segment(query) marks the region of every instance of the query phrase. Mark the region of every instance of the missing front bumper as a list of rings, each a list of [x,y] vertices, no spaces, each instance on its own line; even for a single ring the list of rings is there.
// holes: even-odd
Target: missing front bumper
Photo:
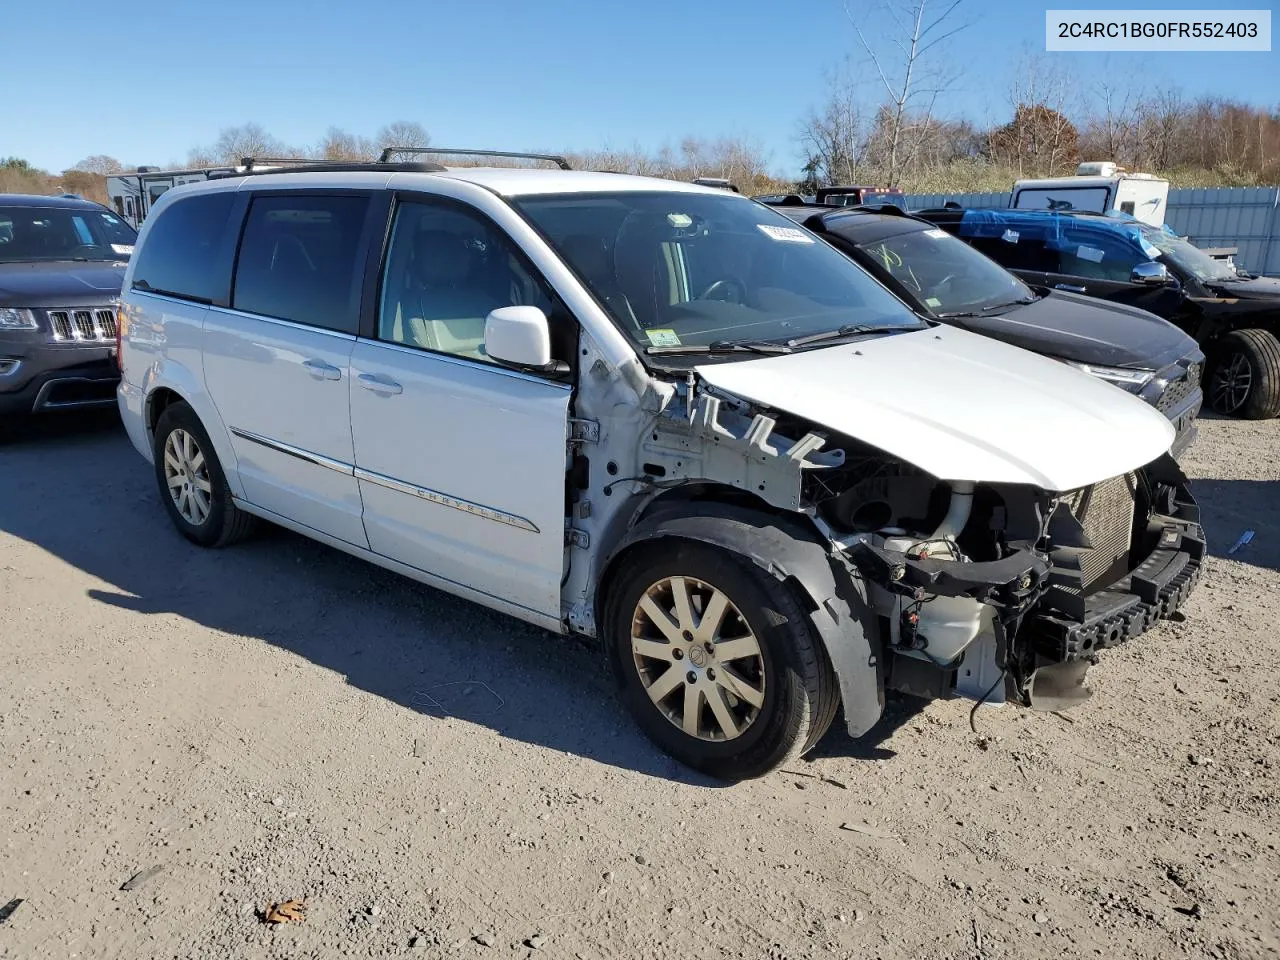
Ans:
[[[1186,600],[1202,574],[1206,544],[1202,528],[1196,523],[1167,520],[1162,529],[1159,545],[1126,578],[1086,598],[1083,618],[1077,620],[1054,611],[1036,610],[1029,617],[1023,628],[1031,635],[1033,648],[1038,657],[1047,662],[1063,662],[1089,656],[1099,650],[1115,646],[1144,633],[1160,619],[1177,611]]]
[[[847,556],[865,580],[905,600],[924,600],[930,596],[964,596],[995,607],[1001,630],[997,643],[975,643],[951,663],[932,661],[900,643],[907,634],[882,617],[889,656],[887,687],[913,695],[926,697],[973,696],[971,689],[987,688],[986,676],[1005,675],[1004,699],[1041,709],[1062,710],[1089,697],[1083,676],[1095,653],[1137,637],[1182,606],[1201,576],[1206,546],[1195,503],[1185,484],[1165,486],[1159,514],[1149,514],[1147,544],[1154,543],[1144,560],[1114,584],[1085,596],[1083,590],[1072,598],[1068,613],[1059,602],[1066,599],[1052,561],[1026,547],[999,561],[973,563],[914,557],[861,542],[848,548]],[[969,673],[982,681],[965,682]]]

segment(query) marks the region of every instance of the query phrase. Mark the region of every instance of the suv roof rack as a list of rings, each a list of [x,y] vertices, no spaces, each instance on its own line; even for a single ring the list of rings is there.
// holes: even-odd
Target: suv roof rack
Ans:
[[[245,169],[241,170],[226,168],[210,171],[207,179],[219,179],[249,176],[314,172],[376,172],[391,173],[402,172],[435,173],[442,172],[446,169],[438,164],[426,162],[402,162],[386,163],[378,161],[312,160],[279,160],[272,158],[244,158],[242,165]],[[288,165],[258,167],[258,164],[283,163]]]
[[[392,157],[397,154],[420,154],[440,156],[456,155],[538,160],[555,163],[561,170],[572,170],[571,166],[563,156],[548,154],[436,147],[407,147],[389,146],[384,148],[379,158],[379,163],[385,164],[390,162]]]
[[[711,177],[694,177],[691,182],[697,185],[728,190],[736,193],[740,193],[740,189],[727,178]]]

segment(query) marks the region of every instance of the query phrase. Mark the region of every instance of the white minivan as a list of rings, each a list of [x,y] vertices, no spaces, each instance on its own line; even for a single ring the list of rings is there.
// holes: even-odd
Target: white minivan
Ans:
[[[166,191],[145,223],[124,281],[119,405],[132,442],[151,463],[173,524],[198,545],[226,546],[265,519],[405,575],[557,632],[595,637],[629,707],[650,737],[684,763],[724,778],[757,777],[815,745],[841,708],[850,734],[864,735],[880,717],[886,689],[1059,708],[1084,696],[1083,671],[1101,649],[1137,635],[1182,602],[1199,574],[1205,543],[1185,477],[1168,453],[1174,428],[1148,404],[1066,365],[918,317],[850,260],[768,207],[722,189],[607,173],[375,162],[226,177]]]

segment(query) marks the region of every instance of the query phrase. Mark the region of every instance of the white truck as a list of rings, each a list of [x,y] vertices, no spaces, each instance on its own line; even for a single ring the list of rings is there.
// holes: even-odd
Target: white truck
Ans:
[[[1127,172],[1112,162],[1086,162],[1079,164],[1075,176],[1015,181],[1011,197],[1011,207],[1018,209],[1042,209],[1104,213],[1112,210],[1127,214],[1156,227],[1163,226],[1170,182],[1153,174]]]

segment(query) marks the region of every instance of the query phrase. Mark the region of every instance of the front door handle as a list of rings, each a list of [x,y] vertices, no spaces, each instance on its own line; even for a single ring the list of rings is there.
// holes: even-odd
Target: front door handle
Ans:
[[[1055,285],[1055,289],[1082,294],[1086,293],[1086,287],[1084,286],[1061,283]]]
[[[358,379],[363,387],[379,395],[386,396],[396,395],[402,393],[403,389],[402,385],[389,378],[379,374],[361,374]]]
[[[341,370],[337,367],[320,360],[308,359],[302,364],[313,378],[321,380],[341,380]]]

